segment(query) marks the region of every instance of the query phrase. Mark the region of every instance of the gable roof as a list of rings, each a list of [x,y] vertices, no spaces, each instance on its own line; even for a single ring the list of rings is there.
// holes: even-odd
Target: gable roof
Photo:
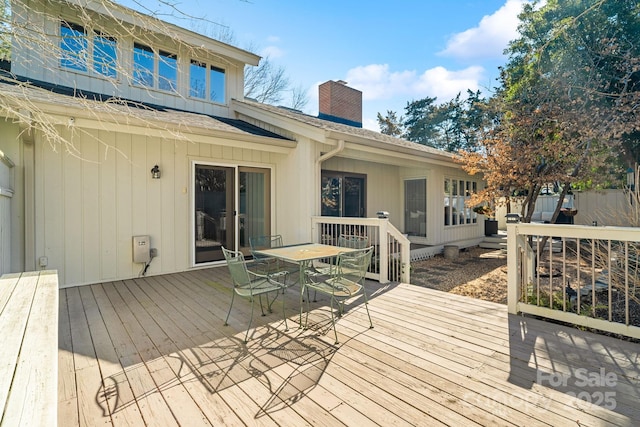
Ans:
[[[322,119],[288,108],[269,105],[246,99],[244,100],[233,100],[234,107],[245,107],[249,109],[260,110],[275,115],[324,131],[330,138],[343,139],[352,143],[395,151],[407,152],[421,157],[425,157],[453,162],[458,155],[421,144],[383,134],[369,129],[355,127]]]

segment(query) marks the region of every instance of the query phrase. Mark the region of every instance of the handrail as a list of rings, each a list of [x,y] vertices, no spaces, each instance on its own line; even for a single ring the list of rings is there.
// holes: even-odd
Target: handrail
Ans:
[[[636,338],[640,338],[640,318],[637,314],[640,307],[640,227],[610,227],[518,223],[507,225],[508,309],[510,313],[527,313],[555,320]]]
[[[314,242],[321,243],[337,244],[338,237],[342,234],[355,234],[368,236],[370,244],[374,246],[374,260],[366,277],[385,283],[392,281],[410,282],[410,242],[388,219],[372,218],[332,217],[313,216],[312,221],[312,238]]]

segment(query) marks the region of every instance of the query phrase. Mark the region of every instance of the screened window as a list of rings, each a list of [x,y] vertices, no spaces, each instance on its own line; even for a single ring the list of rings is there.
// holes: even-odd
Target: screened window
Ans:
[[[177,91],[177,55],[163,51],[159,51],[159,65],[158,69],[159,81],[159,89],[169,91]]]
[[[82,26],[62,21],[61,23],[60,30],[61,37],[60,41],[61,57],[60,65],[65,68],[81,71],[87,71],[87,62],[88,40],[85,30]]]
[[[117,48],[116,39],[99,33],[94,36],[93,45],[93,51],[94,71],[99,74],[109,77],[115,78],[117,75],[116,67],[117,57]]]
[[[426,237],[426,209],[427,205],[426,190],[426,179],[413,179],[405,180],[404,185],[405,207],[405,233],[411,236],[415,236]]]
[[[149,47],[138,43],[134,43],[134,48],[133,55],[134,61],[133,78],[134,84],[151,88],[154,88],[154,55],[153,50]]]
[[[466,205],[466,201],[470,198],[472,194],[477,192],[477,182],[446,178],[444,182],[444,226],[471,224],[477,223],[477,214],[470,208]]]

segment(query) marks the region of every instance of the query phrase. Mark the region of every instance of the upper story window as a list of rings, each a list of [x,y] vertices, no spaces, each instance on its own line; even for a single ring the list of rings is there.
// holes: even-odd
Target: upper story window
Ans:
[[[177,55],[160,50],[159,53],[158,74],[159,78],[159,89],[169,91],[177,91]]]
[[[191,60],[190,69],[190,89],[189,93],[192,97],[209,100],[214,102],[225,103],[225,70],[196,60]]]
[[[134,43],[133,58],[133,83],[136,85],[168,91],[177,92],[177,55],[172,53],[161,50],[156,53],[151,47],[138,43]]]
[[[134,60],[133,79],[134,84],[151,88],[154,87],[154,51],[149,47],[138,43],[134,43],[134,47],[133,56]]]
[[[472,194],[477,192],[477,182],[446,178],[444,182],[444,204],[445,208],[444,215],[444,226],[454,225],[473,224],[477,223],[477,214],[464,204],[470,198]]]
[[[117,49],[116,39],[98,32],[94,35],[93,44],[93,51],[94,71],[105,76],[115,78],[117,75],[116,69]]]
[[[82,26],[72,23],[62,21],[60,25],[60,44],[61,54],[60,65],[64,68],[85,72],[92,70],[97,74],[114,78],[117,76],[116,68],[117,54],[117,46],[116,39],[98,32],[90,33]]]
[[[65,68],[81,71],[87,71],[87,63],[88,39],[85,30],[82,26],[62,21],[60,28],[60,33],[61,37],[60,41],[61,55],[60,65]]]

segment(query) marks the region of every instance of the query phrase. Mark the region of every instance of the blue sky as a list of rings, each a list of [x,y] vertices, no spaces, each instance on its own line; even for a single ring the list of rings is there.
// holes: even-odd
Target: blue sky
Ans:
[[[508,42],[516,36],[517,16],[525,0],[414,0],[374,1],[327,0],[321,1],[287,0],[183,0],[175,6],[182,13],[204,19],[208,22],[159,16],[179,25],[205,33],[219,30],[218,25],[228,27],[234,36],[234,45],[244,49],[248,48],[271,61],[275,65],[284,67],[292,83],[307,89],[309,100],[304,112],[317,115],[317,84],[330,80],[343,80],[363,93],[363,127],[377,130],[376,114],[392,110],[402,115],[407,102],[431,96],[443,102],[468,89],[488,92],[497,85],[498,69],[506,60],[502,53]],[[140,4],[151,10],[162,10],[162,1],[152,0],[126,0],[117,0],[121,4],[140,10]]]

